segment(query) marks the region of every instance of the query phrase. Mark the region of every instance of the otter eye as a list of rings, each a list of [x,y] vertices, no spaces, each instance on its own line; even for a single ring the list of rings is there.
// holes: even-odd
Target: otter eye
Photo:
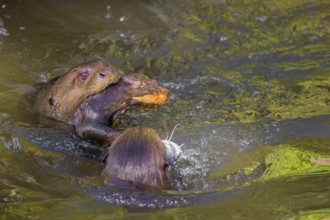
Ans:
[[[89,77],[89,71],[88,70],[84,70],[84,71],[80,73],[80,80],[84,81],[88,79],[87,78]]]
[[[107,75],[103,72],[100,72],[99,75],[102,79],[103,78]]]

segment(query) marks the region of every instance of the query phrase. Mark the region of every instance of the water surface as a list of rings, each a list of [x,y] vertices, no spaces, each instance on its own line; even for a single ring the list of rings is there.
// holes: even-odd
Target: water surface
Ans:
[[[330,5],[327,0],[311,1],[217,1],[213,0],[187,1],[40,1],[1,0],[0,5],[0,164],[0,215],[2,219],[96,219],[179,219],[324,219],[330,216],[330,138],[330,37]],[[115,123],[116,128],[140,125],[155,128],[163,139],[169,134],[175,125],[180,123],[172,140],[182,145],[183,155],[170,169],[173,174],[172,189],[161,192],[140,191],[133,194],[116,187],[104,187],[97,184],[97,177],[103,169],[102,159],[106,150],[96,143],[79,139],[69,127],[62,124],[44,124],[19,111],[17,105],[22,96],[39,82],[44,82],[83,62],[103,57],[115,66],[121,73],[141,72],[155,79],[172,92],[169,103],[158,111],[128,113]]]

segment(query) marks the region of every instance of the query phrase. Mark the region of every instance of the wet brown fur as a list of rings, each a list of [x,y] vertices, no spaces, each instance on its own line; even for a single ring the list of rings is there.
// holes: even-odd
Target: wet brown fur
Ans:
[[[46,115],[57,120],[67,122],[70,116],[75,112],[78,107],[87,96],[97,93],[103,90],[110,84],[116,83],[118,79],[118,75],[105,61],[101,60],[97,60],[89,63],[82,64],[60,76],[55,82],[51,88],[50,92],[47,95],[43,103],[43,110]]]
[[[117,179],[134,182],[140,185],[160,189],[168,188],[168,179],[165,170],[167,166],[167,163],[164,158],[165,151],[165,147],[160,138],[154,130],[150,128],[135,127],[126,129],[124,133],[119,136],[112,144],[109,149],[109,155],[106,161],[106,166],[101,174],[108,179]]]
[[[163,87],[160,86],[156,80],[153,80],[142,74],[133,73],[122,77],[116,85],[112,85],[108,87],[103,91],[86,99],[79,107],[70,120],[69,123],[74,126],[77,133],[80,137],[103,141],[111,141],[121,133],[111,128],[112,123],[118,116],[126,111],[138,109],[156,109],[165,104],[169,96],[169,91]]]

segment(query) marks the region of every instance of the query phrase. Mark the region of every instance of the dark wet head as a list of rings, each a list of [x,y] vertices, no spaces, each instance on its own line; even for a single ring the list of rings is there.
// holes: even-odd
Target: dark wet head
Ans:
[[[168,187],[168,180],[165,171],[167,164],[164,158],[165,148],[160,138],[154,130],[149,128],[142,128],[138,127],[136,128],[129,128],[114,141],[110,147],[109,151],[109,155],[106,161],[106,166],[102,173],[103,177],[130,181],[142,185],[160,189]]]
[[[130,98],[128,102],[130,105],[137,106],[137,108],[146,109],[154,109],[160,107],[165,104],[169,96],[169,91],[165,88],[159,85],[157,81],[150,78],[143,74],[134,73],[123,77],[122,80],[126,85],[126,90],[127,94]]]

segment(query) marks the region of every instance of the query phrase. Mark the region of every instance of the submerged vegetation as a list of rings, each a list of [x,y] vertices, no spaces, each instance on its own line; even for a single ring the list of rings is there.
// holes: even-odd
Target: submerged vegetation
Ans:
[[[10,219],[25,218],[46,219],[81,218],[86,219],[99,218],[116,219],[139,218],[248,219],[326,219],[330,217],[329,185],[330,181],[330,52],[330,5],[328,0],[309,1],[305,0],[275,1],[220,1],[216,0],[180,1],[87,1],[0,1],[0,98],[4,104],[0,106],[0,218]],[[171,168],[173,189],[159,193],[139,192],[127,195],[123,190],[105,188],[95,180],[103,168],[102,159],[105,149],[90,142],[81,140],[60,125],[46,125],[27,121],[28,115],[19,115],[16,107],[20,97],[37,83],[61,74],[72,66],[100,57],[105,59],[115,66],[121,74],[141,72],[157,80],[172,92],[169,103],[158,112],[132,113],[122,117],[114,125],[120,128],[138,125],[154,128],[164,138],[176,124],[181,123],[171,141],[183,145],[181,159]]]

